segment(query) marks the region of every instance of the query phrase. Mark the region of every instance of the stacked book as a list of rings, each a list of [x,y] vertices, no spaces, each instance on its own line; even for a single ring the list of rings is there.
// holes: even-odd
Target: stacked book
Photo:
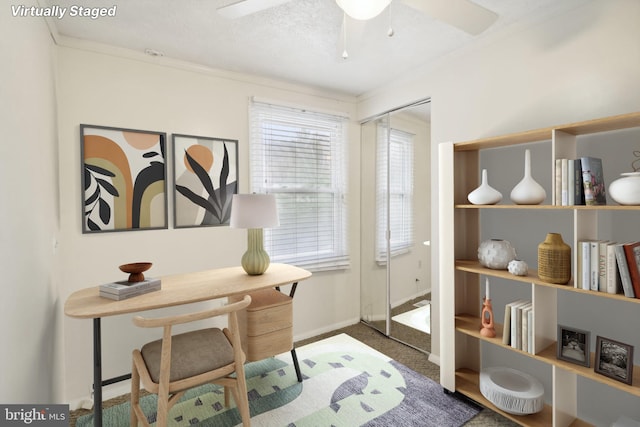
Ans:
[[[531,301],[525,300],[518,300],[505,305],[505,312],[502,341],[504,345],[509,345],[513,348],[534,354],[533,347],[533,321],[534,316]]]
[[[147,293],[159,290],[161,289],[161,280],[153,278],[146,278],[142,281],[138,282],[129,282],[126,280],[109,283],[101,285],[99,289],[101,298],[102,297],[114,300],[122,300]]]
[[[563,206],[582,205],[606,205],[605,183],[603,174],[602,161],[600,158],[590,157],[582,157],[578,159],[556,159],[555,170],[555,197],[554,204]]]
[[[581,289],[614,294],[621,293],[630,298],[640,298],[640,242],[616,243],[618,242],[582,240],[578,242],[576,277],[574,286]]]

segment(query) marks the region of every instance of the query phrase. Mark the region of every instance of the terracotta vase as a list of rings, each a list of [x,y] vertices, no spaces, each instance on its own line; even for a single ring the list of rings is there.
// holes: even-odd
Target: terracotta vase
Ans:
[[[543,187],[534,180],[532,176],[531,170],[530,149],[525,149],[525,163],[524,176],[520,182],[512,189],[510,197],[513,202],[520,205],[534,205],[539,204],[546,199],[546,192]]]
[[[538,245],[538,275],[540,279],[548,283],[561,284],[567,284],[571,278],[571,247],[564,242],[561,235],[557,233],[548,233],[544,241]]]
[[[490,205],[498,203],[502,200],[502,194],[488,184],[488,177],[487,170],[483,168],[482,173],[481,185],[470,193],[469,193],[467,197],[469,201],[473,204],[478,205]]]

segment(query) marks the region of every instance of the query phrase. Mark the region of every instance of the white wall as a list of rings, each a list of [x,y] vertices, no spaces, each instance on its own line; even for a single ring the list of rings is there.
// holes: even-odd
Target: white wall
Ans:
[[[460,141],[640,110],[640,28],[637,24],[640,17],[640,4],[637,0],[575,1],[576,9],[506,29],[485,41],[448,56],[437,64],[403,77],[400,81],[362,97],[358,105],[359,117],[364,118],[416,99],[432,96],[432,158],[437,159],[437,143],[447,141]],[[446,285],[438,283],[437,166],[434,162],[432,169],[432,245],[433,297],[436,301],[433,307],[434,328],[432,351],[439,356],[438,304],[438,287]]]
[[[13,18],[7,9],[0,12],[0,26],[4,34],[0,39],[0,53],[3,63],[0,73],[0,127],[3,139],[0,145],[0,193],[3,197],[0,207],[0,268],[2,274],[2,295],[0,299],[0,334],[2,341],[0,348],[0,365],[2,369],[0,384],[0,403],[53,402],[57,379],[56,359],[53,350],[58,326],[56,317],[62,306],[53,276],[55,256],[53,243],[57,232],[58,219],[54,73],[53,46],[46,24],[42,19],[28,18]]]
[[[355,99],[314,92],[310,89],[283,85],[276,88],[264,83],[256,83],[225,73],[190,70],[168,61],[151,62],[145,58],[126,58],[61,46],[58,50],[59,72],[59,105],[61,240],[62,267],[61,294],[65,298],[75,290],[122,278],[117,266],[127,262],[147,260],[155,263],[149,273],[155,276],[237,265],[246,247],[246,231],[227,227],[155,230],[91,234],[81,234],[80,183],[80,148],[79,127],[80,123],[167,132],[168,136],[173,133],[226,138],[239,140],[240,193],[249,191],[248,144],[248,100],[253,96],[355,115]],[[318,273],[299,286],[294,303],[294,336],[304,338],[359,321],[359,298],[358,239],[355,231],[351,240],[353,268],[347,271]],[[66,380],[65,399],[71,401],[88,394],[92,378],[91,321],[63,318],[65,337],[63,342]],[[133,326],[128,315],[103,319],[104,376],[109,377],[129,372],[131,350],[149,338]],[[358,230],[359,204],[359,125],[352,123],[348,134],[350,141],[349,166],[349,188],[350,228]],[[173,194],[169,194],[169,213],[173,211]],[[167,151],[172,154],[172,144]]]

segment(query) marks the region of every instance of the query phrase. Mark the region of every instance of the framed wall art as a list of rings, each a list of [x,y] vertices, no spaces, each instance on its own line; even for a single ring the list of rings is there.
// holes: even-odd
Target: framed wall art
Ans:
[[[238,141],[234,140],[174,134],[173,138],[174,180],[174,224],[176,228],[211,226],[223,226],[229,224],[232,196],[238,192]]]
[[[590,367],[590,332],[560,325],[557,326],[557,358],[563,360],[587,367]]]
[[[596,336],[596,347],[594,367],[594,371],[598,373],[627,384],[632,384],[633,368],[633,346],[599,336]]]
[[[81,165],[83,233],[167,228],[166,139],[166,134],[161,132],[147,131],[81,124],[80,129],[81,151]]]

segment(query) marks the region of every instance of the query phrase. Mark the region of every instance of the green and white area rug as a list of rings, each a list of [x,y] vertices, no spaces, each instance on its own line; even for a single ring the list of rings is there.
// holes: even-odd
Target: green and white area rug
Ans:
[[[343,334],[296,349],[304,380],[299,384],[289,353],[246,365],[246,371],[252,427],[345,427],[364,426],[398,427],[461,426],[477,414],[480,408],[443,392],[440,385],[408,368],[347,335]],[[227,427],[242,425],[236,406],[225,408],[222,390],[218,386],[206,385],[190,391],[170,411],[169,426],[204,426]],[[107,427],[126,426],[129,422],[129,403],[105,409],[102,423]],[[143,398],[143,408],[151,423],[155,421],[156,397],[151,395]],[[77,427],[93,426],[93,414],[78,418]]]

